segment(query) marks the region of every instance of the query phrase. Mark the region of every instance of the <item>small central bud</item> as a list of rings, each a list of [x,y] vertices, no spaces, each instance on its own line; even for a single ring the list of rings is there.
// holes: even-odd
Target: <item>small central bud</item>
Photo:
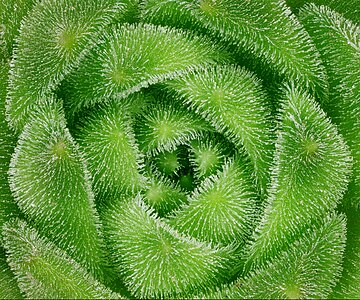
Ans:
[[[216,89],[214,89],[211,96],[211,100],[216,103],[219,104],[220,104],[224,101],[225,95],[224,91],[222,90],[224,89],[218,88]]]
[[[201,175],[210,175],[214,170],[219,162],[219,159],[217,155],[214,151],[208,150],[207,151],[203,151],[199,153],[198,152],[198,157],[196,159]]]
[[[52,146],[51,153],[57,158],[62,158],[66,156],[67,154],[67,148],[65,143],[63,142],[65,141],[58,141]]]
[[[319,145],[316,141],[312,140],[307,140],[309,141],[305,141],[304,145],[304,149],[306,153],[306,154],[310,155],[314,155],[317,151],[319,149]]]
[[[119,85],[125,82],[126,81],[128,76],[127,75],[125,71],[121,68],[118,68],[114,70],[113,71],[110,75],[111,80],[116,84]]]
[[[289,286],[291,287],[287,287],[286,291],[286,295],[288,299],[299,299],[301,296],[301,292],[299,286]]]
[[[215,15],[216,11],[215,4],[216,4],[215,0],[201,0],[200,3],[200,7],[199,5],[200,10],[204,12],[206,14],[211,16]]]
[[[169,139],[173,137],[173,132],[174,134],[173,128],[166,122],[161,122],[158,127],[158,132],[159,138],[160,140],[164,140]]]
[[[176,173],[176,172],[180,166],[180,165],[177,153],[175,152],[164,152],[166,153],[161,153],[158,158],[158,166],[159,168],[164,174],[169,175]]]
[[[151,187],[150,187],[146,194],[147,199],[152,203],[156,203],[161,201],[163,198],[163,191],[160,186],[156,185],[155,185]]]
[[[179,179],[179,186],[188,191],[192,191],[194,188],[194,179],[193,177],[190,173],[182,175]]]
[[[72,32],[64,31],[63,31],[59,37],[58,41],[59,45],[60,45],[67,50],[71,50],[75,47],[77,39],[76,34]]]

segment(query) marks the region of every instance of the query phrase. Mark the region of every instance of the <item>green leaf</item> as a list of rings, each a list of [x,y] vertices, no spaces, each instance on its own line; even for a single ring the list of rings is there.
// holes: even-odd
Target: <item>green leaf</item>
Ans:
[[[28,13],[32,8],[36,0],[4,0],[0,2],[0,61],[9,59],[12,55],[14,45],[14,41],[18,34],[20,26],[22,20]]]
[[[141,24],[127,24],[111,28],[101,37],[101,41],[90,53],[80,66],[66,81],[63,86],[67,106],[70,113],[74,113],[83,107],[88,107],[98,102],[107,101],[109,97],[123,98],[143,88],[176,76],[197,65],[222,61],[228,57],[223,50],[206,39],[190,33],[170,28]]]
[[[360,0],[349,0],[345,1],[341,0],[286,0],[287,5],[290,6],[293,11],[298,14],[299,9],[304,5],[309,3],[313,3],[317,5],[324,5],[328,7],[342,15],[346,18],[353,21],[353,22],[360,25]]]
[[[233,66],[214,66],[216,67],[201,68],[188,73],[167,83],[169,87],[174,89],[183,99],[184,104],[189,106],[202,116],[215,127],[218,132],[225,134],[239,148],[244,148],[249,157],[254,169],[253,176],[263,194],[265,193],[269,180],[269,171],[273,153],[273,122],[268,109],[267,97],[259,81],[249,72],[243,69]]]
[[[280,253],[277,258],[268,263],[263,267],[252,272],[244,278],[240,278],[233,285],[214,295],[207,298],[233,299],[327,299],[341,272],[341,266],[346,237],[346,225],[344,217],[340,215],[331,214],[326,216],[322,221],[312,228],[304,232],[300,239],[293,243],[288,251]]]
[[[154,0],[147,0],[144,5],[143,14],[146,20],[164,25],[189,28],[194,31],[198,31],[209,34],[222,42],[226,42],[233,45],[234,53],[239,53],[239,59],[265,80],[271,77],[280,82],[297,82],[320,99],[327,98],[327,82],[325,72],[321,64],[318,53],[308,34],[290,11],[283,0],[258,0],[244,1],[222,0],[202,0],[198,1],[190,0],[181,1],[173,0],[158,1]]]
[[[76,262],[65,252],[57,247],[47,239],[39,235],[37,231],[28,226],[24,221],[19,220],[15,220],[4,225],[5,245],[8,255],[9,265],[16,275],[20,288],[27,298],[34,299],[107,299],[121,299],[121,296],[111,291],[95,279],[80,265]]]
[[[203,290],[208,290],[220,283],[226,278],[227,271],[229,264],[233,259],[232,251],[227,248],[215,248],[180,235],[157,218],[151,210],[138,197],[134,200],[120,203],[109,208],[104,223],[107,239],[111,246],[113,257],[118,266],[119,271],[124,275],[126,284],[136,298],[167,298],[182,297]]]
[[[173,27],[177,28],[181,28],[191,30],[196,26],[200,26],[197,20],[196,16],[194,16],[189,8],[189,4],[187,1],[169,0],[162,1],[150,0],[142,0],[143,3],[141,7],[141,17],[145,22],[153,24]]]
[[[156,211],[159,216],[162,217],[166,216],[173,211],[180,208],[181,205],[187,202],[187,198],[185,193],[181,191],[181,190],[177,184],[175,184],[166,177],[161,175],[158,175],[157,172],[149,172],[149,181],[145,190],[143,193],[144,202]]]
[[[179,172],[182,166],[182,157],[181,152],[182,152],[179,148],[172,151],[164,151],[155,156],[156,157],[149,160],[156,162],[154,163],[157,168],[162,174],[167,176],[172,177],[179,175]]]
[[[99,233],[99,222],[97,214],[94,208],[93,194],[91,190],[89,175],[78,149],[66,127],[64,117],[60,105],[51,98],[44,101],[37,111],[32,114],[31,121],[26,126],[19,139],[10,167],[10,186],[15,197],[17,203],[28,219],[32,221],[41,234],[46,236],[60,248],[66,251],[78,262],[97,276],[101,277],[102,252],[100,248],[101,240]]]
[[[43,0],[36,3],[32,11],[23,21],[15,52],[10,80],[9,98],[7,108],[7,119],[16,132],[20,133],[27,121],[30,113],[39,103],[43,97],[51,91],[79,62],[94,44],[106,25],[119,14],[123,6],[121,2],[114,0]]]
[[[222,170],[217,172],[217,174],[206,178],[195,190],[191,195],[189,199],[189,204],[185,206],[172,217],[169,223],[180,232],[205,242],[222,245],[226,245],[233,244],[238,247],[243,245],[251,234],[255,218],[258,210],[256,194],[248,172],[243,161],[238,158],[230,162],[225,163]]]
[[[22,299],[23,297],[17,284],[17,282],[13,272],[10,269],[6,261],[6,256],[5,251],[1,246],[0,249],[0,298],[3,299]]]
[[[189,160],[191,164],[194,169],[195,175],[199,181],[209,176],[214,174],[221,169],[227,157],[232,157],[234,153],[233,145],[226,140],[223,136],[215,133],[216,132],[212,132],[193,140],[189,142]]]
[[[119,197],[124,193],[135,193],[141,190],[145,185],[145,178],[140,173],[143,166],[143,158],[138,149],[132,127],[132,119],[129,111],[134,104],[130,102],[114,102],[107,105],[97,106],[89,112],[83,113],[81,118],[76,125],[75,139],[79,144],[80,150],[83,154],[92,177],[92,186],[98,201],[103,202]]]
[[[302,232],[316,219],[321,219],[329,211],[335,208],[338,202],[344,194],[348,185],[351,166],[351,158],[348,148],[336,128],[325,115],[313,98],[307,94],[293,87],[286,87],[284,91],[284,96],[276,146],[275,159],[270,187],[264,215],[254,235],[254,240],[249,247],[249,254],[247,260],[248,267],[260,265],[283,249]]]
[[[347,20],[341,15],[324,6],[319,7],[314,5],[308,5],[300,11],[300,18],[305,27],[313,39],[320,52],[328,74],[330,89],[330,97],[328,102],[324,103],[324,109],[338,126],[340,132],[344,137],[351,150],[353,159],[353,174],[348,193],[345,200],[350,203],[358,209],[360,208],[360,70],[360,27]]]
[[[341,207],[341,211],[345,213],[347,218],[347,235],[346,246],[343,265],[343,272],[339,282],[332,293],[329,298],[336,299],[356,299],[360,298],[360,223],[359,221],[360,211],[356,210],[352,207]]]
[[[214,130],[205,120],[176,101],[176,98],[172,98],[166,94],[156,96],[154,102],[148,105],[148,109],[144,110],[142,114],[137,119],[135,124],[135,130],[140,149],[146,154],[155,154],[166,151],[173,151],[179,146],[185,144],[191,140],[202,136],[205,132]]]
[[[0,199],[0,246],[1,244],[1,238],[2,232],[1,228],[4,223],[8,220],[13,217],[19,216],[20,212],[14,200],[9,187],[8,175],[10,160],[16,144],[16,140],[5,119],[5,102],[6,92],[8,81],[9,63],[6,61],[0,61],[0,192],[1,190]]]

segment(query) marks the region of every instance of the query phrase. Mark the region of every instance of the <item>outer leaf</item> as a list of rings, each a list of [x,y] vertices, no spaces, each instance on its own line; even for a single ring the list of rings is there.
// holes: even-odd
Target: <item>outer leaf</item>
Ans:
[[[356,299],[360,298],[360,225],[359,220],[360,212],[359,210],[355,210],[351,207],[342,207],[341,210],[346,214],[347,218],[347,237],[344,261],[343,264],[343,271],[342,276],[340,280],[332,293],[329,298],[338,299]]]
[[[272,179],[264,215],[254,235],[254,241],[249,248],[248,264],[256,266],[263,263],[284,248],[310,225],[312,221],[323,217],[329,210],[334,209],[346,190],[350,173],[351,160],[348,148],[334,126],[315,102],[313,98],[290,86],[285,91],[276,147],[275,164],[272,174]]]
[[[66,95],[67,105],[71,113],[83,108],[113,96],[124,97],[143,88],[180,74],[190,68],[201,64],[210,63],[227,58],[226,54],[207,39],[196,36],[192,34],[170,28],[161,27],[145,24],[126,25],[111,28],[108,33],[103,35],[97,47],[92,50],[81,66],[66,82],[63,89]]]
[[[250,236],[255,218],[256,214],[257,206],[256,194],[249,175],[243,163],[239,158],[233,161],[224,165],[223,170],[218,172],[215,176],[211,176],[203,181],[190,197],[188,205],[184,207],[172,218],[170,222],[176,229],[185,234],[206,242],[224,245],[235,244],[236,246],[243,245],[245,240]]]
[[[78,150],[71,136],[66,128],[63,113],[56,102],[51,99],[44,102],[33,115],[31,121],[25,128],[21,135],[14,155],[11,162],[10,173],[10,182],[12,191],[20,208],[36,226],[40,233],[46,236],[60,248],[66,251],[77,261],[96,275],[101,274],[100,267],[102,258],[98,226],[99,222],[98,217],[94,209],[93,196],[90,185],[89,176]]]
[[[344,137],[350,148],[354,159],[353,168],[353,177],[346,200],[359,209],[360,207],[360,70],[360,25],[357,26],[343,18],[341,15],[324,6],[318,7],[314,5],[309,5],[300,11],[300,19],[312,37],[322,56],[328,74],[330,87],[330,101],[324,105],[324,108],[338,126],[340,132]]]
[[[36,299],[94,299],[98,298],[119,299],[123,298],[118,294],[114,293],[97,281],[81,266],[71,258],[63,251],[58,248],[47,239],[40,236],[38,232],[31,228],[23,221],[18,220],[6,224],[4,228],[5,240],[5,246],[8,253],[8,260],[12,270],[15,272],[21,289],[25,294],[27,298]]]
[[[243,147],[249,156],[254,169],[253,175],[261,190],[264,194],[269,180],[269,169],[272,158],[273,148],[273,142],[272,121],[267,108],[267,98],[259,81],[249,72],[233,66],[214,67],[199,69],[189,73],[168,83],[169,86],[177,91],[183,98],[184,103],[192,108],[198,113],[208,120],[218,131],[223,133],[229,137],[238,147]]]
[[[2,225],[9,219],[21,214],[11,194],[8,181],[8,173],[11,156],[14,150],[16,144],[16,140],[6,121],[5,114],[5,102],[8,85],[8,75],[10,67],[9,62],[12,55],[14,41],[18,33],[21,20],[28,12],[33,7],[34,0],[8,0],[6,1],[0,1],[0,192],[0,243],[1,245]],[[11,298],[18,298],[14,295],[19,295],[18,289],[12,289],[11,286],[14,286],[14,282],[10,280],[11,276],[8,272],[5,262],[2,275],[9,276],[8,288],[6,282],[2,280],[2,287],[0,287],[0,298],[10,297]]]
[[[18,34],[21,20],[33,6],[33,0],[9,0],[7,1],[0,1],[0,192],[0,245],[2,232],[1,228],[4,223],[11,218],[20,215],[20,212],[11,194],[8,181],[8,173],[11,156],[14,150],[16,144],[16,140],[6,121],[5,114],[5,101],[8,87],[9,59],[12,57],[13,45],[15,38]],[[2,288],[6,291],[6,287]]]
[[[6,61],[0,61],[0,192],[0,245],[1,243],[1,228],[4,223],[11,218],[19,215],[20,212],[14,200],[9,187],[8,176],[9,167],[11,156],[14,150],[16,143],[15,139],[12,132],[11,132],[5,119],[5,103],[6,91],[8,80],[9,63]]]
[[[244,1],[222,0],[187,0],[183,1],[173,0],[158,1],[154,0],[146,0],[143,13],[146,19],[151,21],[160,22],[164,25],[174,25],[178,27],[189,27],[193,30],[206,32],[222,41],[226,41],[234,46],[235,52],[239,53],[243,63],[259,74],[266,80],[272,76],[276,81],[297,82],[315,94],[321,99],[327,98],[327,80],[317,51],[308,34],[291,13],[283,0],[258,0]]]
[[[14,40],[18,33],[20,26],[21,21],[26,14],[30,11],[34,4],[35,0],[2,0],[0,3],[0,61],[5,59],[9,59],[12,55]]]
[[[360,24],[360,0],[349,0],[345,1],[341,0],[286,0],[287,5],[289,5],[294,12],[298,13],[299,8],[308,3],[313,3],[317,5],[325,5],[329,7],[333,10],[341,14],[346,18],[353,21],[355,23]]]
[[[5,251],[1,246],[0,248],[0,298],[3,299],[22,299],[23,297],[17,284],[17,282],[12,271],[10,269],[6,261]]]
[[[217,298],[222,299],[226,298],[239,299],[326,299],[340,274],[342,258],[345,246],[346,225],[343,216],[328,215],[321,223],[305,232],[301,238],[291,245],[289,250],[281,253],[278,257],[264,267],[253,272],[243,279],[239,279],[234,285],[227,288],[215,295],[208,296],[208,298]]]
[[[126,284],[135,297],[144,298],[173,298],[177,296],[186,295],[202,290],[208,290],[223,280],[230,262],[233,258],[229,249],[215,249],[203,244],[181,236],[154,216],[152,211],[144,205],[142,201],[138,199],[110,207],[105,220],[105,228],[112,250],[112,254],[120,270],[124,275]]]
[[[133,23],[139,21],[140,15],[140,5],[142,1],[143,0],[122,0],[121,2],[125,5],[125,9],[124,10],[123,15],[121,15],[121,21],[126,22]]]
[[[202,27],[197,19],[193,14],[191,10],[191,3],[189,6],[189,1],[167,0],[162,1],[150,0],[143,0],[141,7],[141,14],[142,19],[149,23],[154,24],[173,27],[178,28],[182,28],[192,30],[197,27]]]
[[[75,135],[76,139],[79,143],[81,152],[83,153],[88,165],[92,178],[94,191],[99,201],[103,202],[111,199],[120,197],[124,193],[132,193],[137,192],[143,188],[145,184],[145,178],[139,173],[143,164],[143,159],[136,144],[132,126],[132,121],[128,111],[131,109],[131,103],[118,103],[114,102],[106,106],[97,107],[83,116],[77,125],[77,129]]]
[[[97,39],[98,35],[113,18],[119,15],[119,11],[123,6],[118,0],[45,0],[38,1],[31,12],[24,20],[12,64],[13,66],[10,81],[9,99],[7,108],[8,120],[13,128],[20,133],[33,108],[37,106],[45,94],[52,90],[60,81],[82,58]]]

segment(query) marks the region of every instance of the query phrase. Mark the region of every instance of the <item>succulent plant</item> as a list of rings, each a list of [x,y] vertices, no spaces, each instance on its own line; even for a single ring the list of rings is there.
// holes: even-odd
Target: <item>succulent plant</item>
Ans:
[[[110,298],[168,299],[317,298],[360,298],[360,1],[322,0],[33,0],[0,0],[0,298],[87,299]]]

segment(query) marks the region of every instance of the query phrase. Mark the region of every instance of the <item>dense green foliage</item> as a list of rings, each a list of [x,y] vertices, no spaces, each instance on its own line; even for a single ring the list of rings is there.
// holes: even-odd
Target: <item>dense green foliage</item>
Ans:
[[[241,299],[360,298],[360,51],[360,0],[250,0],[0,0],[0,298],[87,299],[110,298],[168,299],[183,298]]]

